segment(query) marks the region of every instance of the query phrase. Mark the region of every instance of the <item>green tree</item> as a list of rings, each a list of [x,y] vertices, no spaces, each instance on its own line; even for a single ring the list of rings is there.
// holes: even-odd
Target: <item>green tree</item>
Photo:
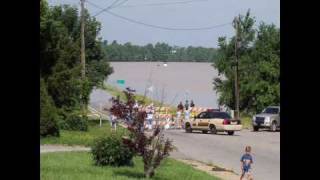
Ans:
[[[190,46],[187,48],[175,46],[171,46],[165,43],[158,42],[154,45],[150,43],[144,46],[133,45],[129,42],[123,44],[119,44],[114,40],[113,43],[109,44],[102,43],[103,48],[106,53],[107,58],[111,61],[146,61],[144,60],[151,61],[179,61],[186,62],[190,61],[205,62],[210,62],[215,57],[216,53],[216,49],[213,48],[195,47]]]
[[[255,112],[260,111],[265,107],[269,105],[278,105],[280,98],[280,85],[279,81],[280,75],[279,71],[280,57],[280,31],[273,25],[267,25],[263,22],[256,31],[253,27],[254,21],[249,12],[244,16],[240,16],[239,38],[240,42],[238,45],[239,61],[240,97],[240,110],[250,112]],[[214,88],[219,95],[219,104],[225,104],[234,110],[234,59],[235,37],[232,37],[230,41],[227,41],[226,37],[220,37],[218,41],[219,47],[218,52],[213,64],[213,65],[224,78],[219,77],[214,79]]]
[[[248,95],[249,107],[252,107],[251,110],[256,111],[260,111],[264,108],[269,105],[279,105],[280,101],[280,30],[273,25],[274,24],[268,25],[261,23],[257,31],[258,32],[257,39],[254,44],[250,56],[250,60],[247,67],[248,74],[247,78],[244,78],[243,87],[243,91]]]
[[[43,79],[40,79],[40,136],[59,136],[58,117],[57,111],[50,96],[48,94],[47,90],[46,85]]]
[[[230,41],[227,41],[226,37],[219,37],[218,42],[219,48],[217,52],[218,54],[214,61],[213,66],[217,69],[219,74],[223,75],[223,77],[227,79],[215,78],[213,83],[214,85],[214,90],[216,90],[219,95],[219,104],[224,104],[228,106],[233,109],[235,109],[234,100],[235,100],[234,91],[234,78],[235,58],[234,54],[235,50],[235,37],[232,37]],[[253,27],[254,23],[254,19],[250,15],[250,11],[248,11],[245,16],[240,15],[239,18],[239,28],[238,26],[239,31],[238,36],[241,43],[239,44],[237,49],[239,62],[239,74],[240,80],[243,76],[245,72],[246,64],[242,62],[244,62],[247,57],[250,50],[249,44],[253,42],[254,38],[254,31]],[[242,85],[240,81],[240,102],[243,102],[243,94],[241,88]],[[240,104],[240,105],[240,110],[246,108]]]
[[[45,0],[40,0],[40,75],[46,85],[48,94],[52,99],[55,107],[58,108],[58,112],[71,113],[78,110],[82,103],[87,104],[89,101],[89,95],[94,86],[98,86],[102,84],[106,77],[114,71],[110,66],[102,46],[101,38],[98,37],[101,25],[93,16],[92,18],[86,10],[85,13],[85,22],[86,26],[85,31],[86,61],[86,80],[81,79],[80,67],[80,19],[78,15],[78,8],[67,5],[49,7]]]

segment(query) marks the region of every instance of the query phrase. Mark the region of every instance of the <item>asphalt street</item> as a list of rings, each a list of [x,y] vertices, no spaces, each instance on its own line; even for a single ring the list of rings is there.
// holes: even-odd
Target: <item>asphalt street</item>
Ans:
[[[211,163],[226,168],[231,169],[240,175],[240,158],[244,151],[245,145],[250,145],[252,148],[252,152],[254,164],[252,165],[254,178],[258,180],[276,180],[280,179],[280,132],[261,131],[257,132],[253,132],[249,130],[243,130],[239,132],[236,132],[234,136],[230,136],[224,133],[220,133],[216,135],[210,134],[203,134],[199,132],[189,133],[185,133],[184,130],[166,130],[164,135],[173,140],[173,144],[178,148],[178,152],[175,152],[171,155],[182,158],[197,160],[207,163]]]

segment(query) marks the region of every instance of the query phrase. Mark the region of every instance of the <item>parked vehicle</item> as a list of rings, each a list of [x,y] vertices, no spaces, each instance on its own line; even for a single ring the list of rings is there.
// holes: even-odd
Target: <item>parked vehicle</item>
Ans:
[[[253,116],[252,121],[253,130],[256,131],[257,131],[261,128],[267,128],[271,130],[271,131],[275,131],[280,128],[280,106],[270,106],[268,107],[261,112],[263,113],[258,114]]]
[[[235,131],[240,131],[242,128],[241,121],[239,120],[232,119],[230,115],[229,114],[225,112],[221,112],[213,110],[207,110],[209,111],[202,112],[196,116],[196,117],[186,121],[184,124],[185,124],[185,129],[187,133],[190,133],[195,130],[200,131],[204,133],[211,132],[209,133],[215,134],[218,132],[226,132],[230,135],[233,135]]]

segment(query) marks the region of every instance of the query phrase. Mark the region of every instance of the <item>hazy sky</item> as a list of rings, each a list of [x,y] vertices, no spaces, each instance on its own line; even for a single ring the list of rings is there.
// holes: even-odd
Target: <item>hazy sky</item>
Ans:
[[[180,2],[189,0],[129,0],[122,5],[131,7],[119,7],[111,9],[113,13],[148,24],[167,27],[178,28],[194,28],[205,27],[223,24],[231,22],[236,15],[245,13],[250,7],[252,15],[256,18],[256,25],[263,21],[269,24],[272,23],[280,28],[280,0],[195,0],[191,2],[183,4],[176,4],[152,6],[143,6],[143,4],[160,3]],[[95,18],[103,24],[100,36],[110,42],[116,40],[120,43],[130,42],[134,44],[143,45],[149,43],[164,42],[171,45],[184,46],[194,46],[217,47],[217,37],[224,36],[230,37],[235,33],[231,25],[220,27],[214,29],[197,31],[177,31],[157,29],[136,24],[113,16],[107,13],[102,13]],[[49,5],[66,4],[80,5],[80,0],[48,0]],[[91,2],[103,8],[107,7],[116,0],[88,0]],[[101,10],[87,3],[86,7],[92,15]]]

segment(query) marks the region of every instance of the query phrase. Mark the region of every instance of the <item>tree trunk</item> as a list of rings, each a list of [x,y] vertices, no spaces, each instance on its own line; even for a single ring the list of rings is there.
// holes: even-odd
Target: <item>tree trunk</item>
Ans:
[[[147,167],[149,168],[145,168],[145,175],[147,179],[152,178],[154,175],[154,168],[152,167]]]

